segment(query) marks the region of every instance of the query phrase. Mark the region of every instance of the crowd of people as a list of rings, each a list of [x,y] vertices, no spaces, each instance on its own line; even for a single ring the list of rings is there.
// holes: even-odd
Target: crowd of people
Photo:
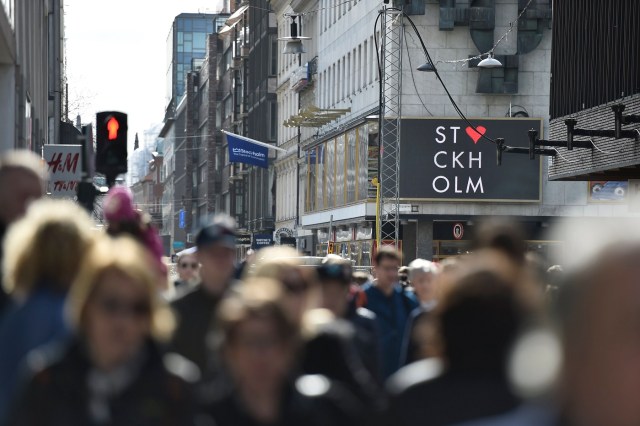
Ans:
[[[0,228],[2,269],[0,299],[0,426],[69,425],[175,425],[212,426],[367,425],[378,426],[449,425],[472,426],[628,426],[640,424],[640,301],[640,242],[629,241],[606,248],[583,267],[566,272],[557,264],[547,270],[541,260],[529,252],[517,226],[506,220],[488,222],[477,229],[471,253],[437,262],[417,258],[406,265],[394,247],[377,247],[371,271],[356,271],[351,261],[331,254],[312,266],[290,247],[266,247],[238,264],[234,220],[221,214],[200,225],[193,248],[177,254],[175,277],[163,258],[157,233],[143,212],[137,211],[127,188],[112,188],[104,203],[106,227],[98,227],[76,203],[45,198],[40,159],[26,152],[12,152],[0,157]]]

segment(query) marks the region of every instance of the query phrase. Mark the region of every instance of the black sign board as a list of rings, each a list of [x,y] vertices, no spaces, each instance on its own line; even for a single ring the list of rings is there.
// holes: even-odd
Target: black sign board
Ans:
[[[530,160],[528,155],[504,154],[501,167],[496,164],[496,145],[482,137],[462,119],[435,118],[431,119],[403,119],[401,125],[400,195],[401,199],[431,199],[461,201],[539,201],[541,196],[540,159]],[[542,119],[470,119],[476,129],[492,139],[503,138],[507,146],[528,147],[528,130],[535,129],[542,133]]]
[[[237,234],[236,239],[236,244],[239,245],[251,245],[251,234]]]

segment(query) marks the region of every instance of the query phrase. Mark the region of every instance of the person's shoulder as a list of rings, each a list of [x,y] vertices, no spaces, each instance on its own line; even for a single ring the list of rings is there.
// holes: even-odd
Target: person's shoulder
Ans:
[[[197,365],[181,355],[173,352],[170,352],[163,355],[162,358],[163,365],[170,379],[189,384],[194,384],[198,382],[201,376],[200,371]]]
[[[63,341],[57,341],[33,350],[26,355],[25,360],[25,370],[27,382],[31,382],[41,385],[45,385],[56,381],[57,376],[67,376],[76,371],[80,371],[82,363],[77,355],[77,350],[75,342]]]
[[[376,314],[372,311],[371,310],[364,307],[360,307],[356,309],[356,314],[359,319],[362,319],[366,321],[374,321],[376,318]]]
[[[200,297],[200,291],[201,285],[197,285],[193,286],[181,286],[181,288],[176,289],[176,293],[170,303],[171,307],[179,309],[186,306],[192,303],[191,301]]]
[[[404,366],[388,379],[386,386],[388,393],[392,396],[401,396],[414,391],[441,377],[444,371],[444,367],[441,360],[434,358],[427,358]]]

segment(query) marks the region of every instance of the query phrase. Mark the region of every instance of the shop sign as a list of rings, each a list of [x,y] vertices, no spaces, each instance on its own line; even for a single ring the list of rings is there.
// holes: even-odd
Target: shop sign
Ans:
[[[455,240],[460,240],[463,238],[464,234],[464,227],[462,223],[455,223],[453,226],[453,236]]]
[[[251,234],[237,234],[236,237],[236,244],[239,245],[251,245]]]
[[[273,245],[273,236],[270,234],[254,234],[253,237],[253,242],[252,247],[256,250]]]
[[[503,138],[506,145],[517,147],[528,147],[528,132],[531,128],[542,132],[540,119],[470,119],[476,130],[461,119],[436,118],[432,119],[402,119],[401,129],[400,197],[406,199],[433,199],[463,201],[539,201],[541,186],[540,159],[532,160],[526,155],[507,155],[503,157],[502,165],[498,166],[496,160],[496,145],[481,137]]]
[[[43,153],[47,168],[47,172],[49,177],[48,186],[48,192],[55,198],[70,198],[76,196],[78,184],[81,179],[81,159],[82,145],[74,145],[48,144],[43,146]]]

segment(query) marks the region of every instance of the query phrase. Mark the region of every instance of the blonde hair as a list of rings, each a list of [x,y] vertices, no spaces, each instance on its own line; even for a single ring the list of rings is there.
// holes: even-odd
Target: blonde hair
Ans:
[[[37,156],[34,152],[24,149],[13,150],[3,154],[0,158],[0,183],[4,178],[4,172],[11,170],[20,170],[32,174],[44,182],[46,175],[45,170],[45,165],[41,158]]]
[[[163,342],[169,339],[175,327],[175,320],[167,305],[157,293],[157,275],[153,266],[153,260],[145,248],[130,237],[123,236],[114,238],[104,237],[94,246],[87,256],[71,289],[68,300],[68,312],[71,324],[79,331],[83,331],[88,303],[93,295],[100,280],[107,272],[116,272],[128,276],[146,292],[151,309],[150,317],[151,323],[151,337]]]
[[[66,291],[74,279],[83,260],[84,255],[94,240],[92,230],[93,224],[86,212],[75,203],[64,200],[43,199],[33,202],[25,216],[13,224],[9,229],[4,242],[4,256],[3,265],[5,290],[23,297],[32,292],[35,287],[43,284],[56,285],[60,291]]]

